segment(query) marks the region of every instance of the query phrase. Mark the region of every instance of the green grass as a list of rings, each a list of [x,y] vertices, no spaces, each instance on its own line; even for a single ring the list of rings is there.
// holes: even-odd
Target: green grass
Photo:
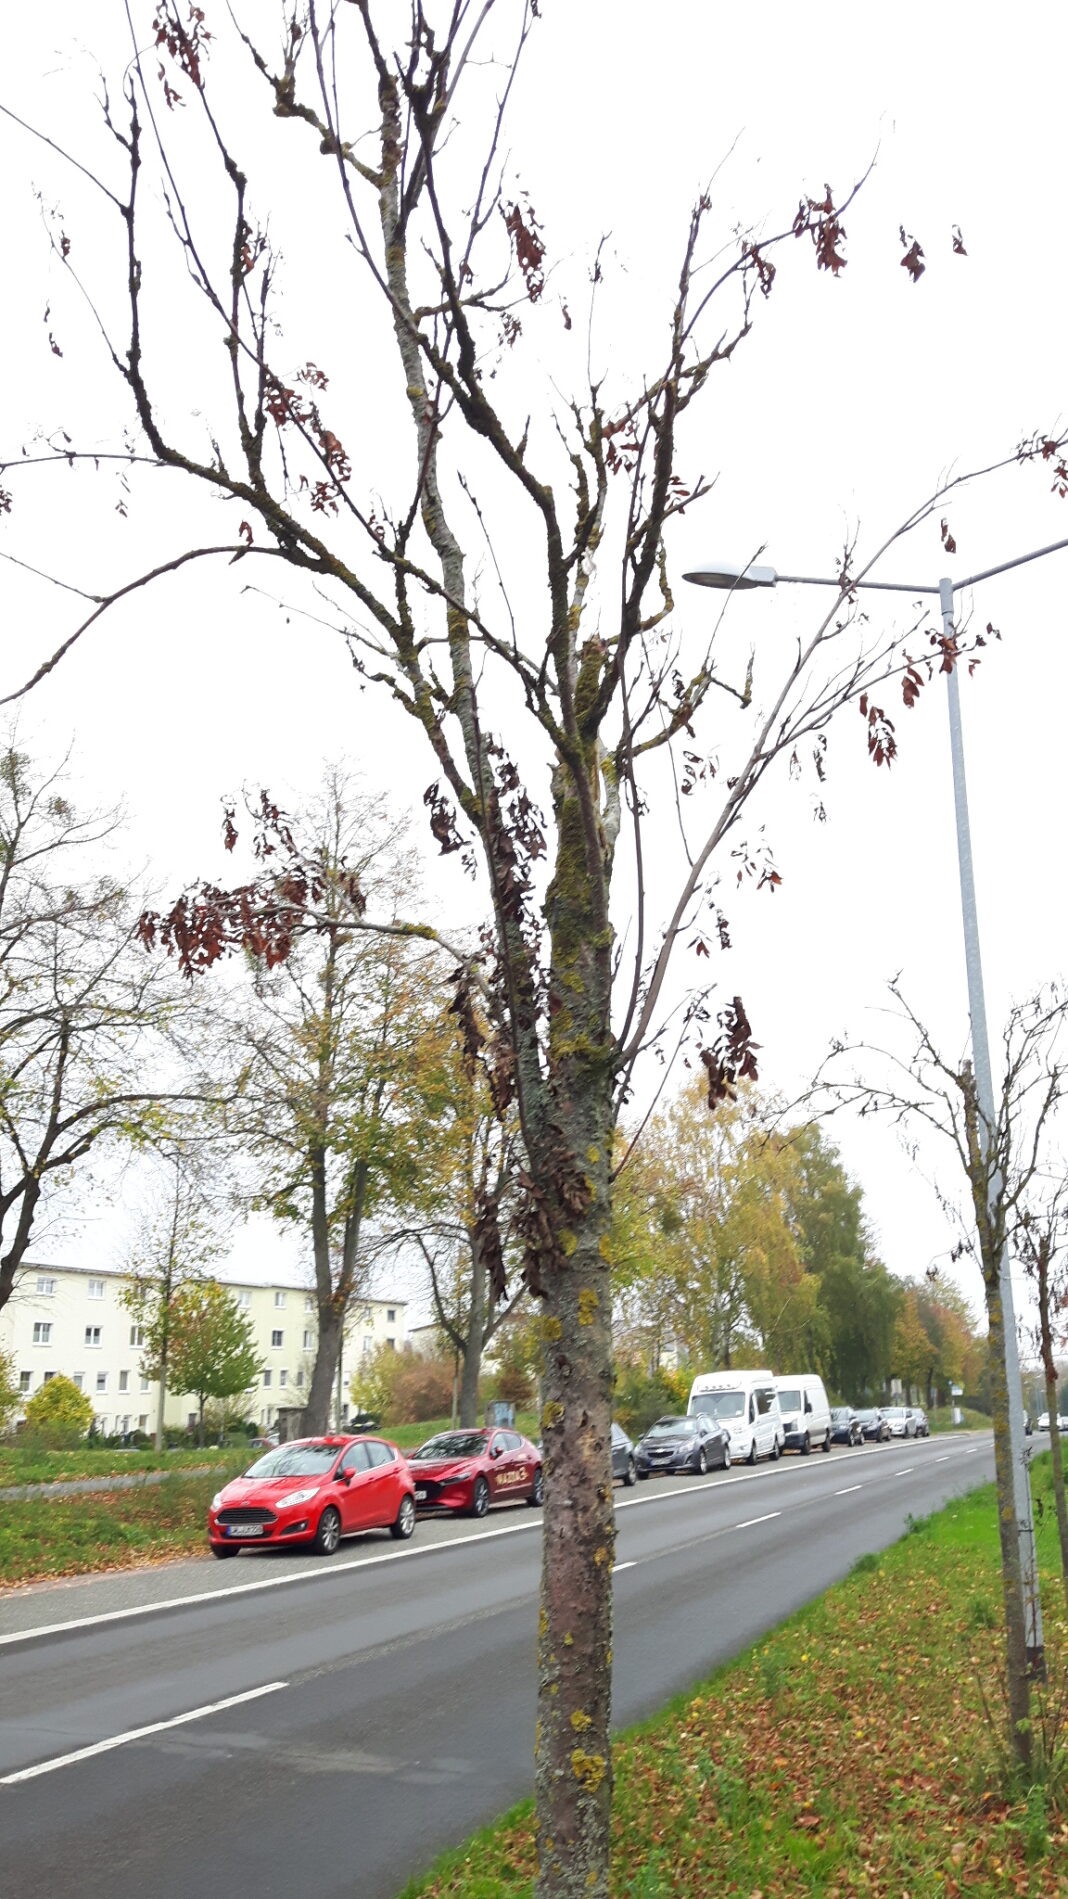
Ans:
[[[228,1465],[209,1477],[167,1475],[160,1484],[116,1492],[14,1501],[0,1506],[0,1586],[103,1570],[134,1567],[157,1560],[206,1551],[206,1521],[208,1505],[216,1489],[239,1469],[231,1452]]]
[[[992,1429],[992,1421],[990,1417],[980,1412],[969,1409],[962,1410],[963,1423],[959,1424],[953,1423],[953,1407],[939,1407],[931,1410],[927,1415],[932,1434],[962,1429]]]
[[[993,1489],[986,1487],[922,1520],[891,1550],[861,1559],[849,1578],[703,1684],[617,1741],[611,1899],[751,1899],[993,1899],[1068,1899],[1068,1731],[1048,1743],[1058,1758],[1028,1795],[1008,1790],[984,1704],[998,1712],[1000,1583]],[[534,1869],[531,1802],[525,1802],[407,1887],[401,1899],[532,1899]],[[1038,1459],[1036,1472],[1050,1686],[1036,1697],[1036,1721],[1050,1732],[1068,1717],[1068,1625],[1049,1508],[1048,1459]]]
[[[149,1449],[127,1450],[82,1446],[66,1451],[47,1451],[4,1443],[0,1448],[0,1487],[161,1470],[168,1471],[233,1463],[240,1454],[233,1449],[185,1449],[159,1453]]]

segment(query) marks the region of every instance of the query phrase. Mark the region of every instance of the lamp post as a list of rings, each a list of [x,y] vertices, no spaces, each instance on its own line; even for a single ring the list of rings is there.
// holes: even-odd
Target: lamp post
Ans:
[[[947,675],[952,770],[973,1063],[984,1145],[987,1150],[996,1121],[980,950],[960,710],[958,668],[954,665]],[[1014,1510],[1019,1540],[1028,1661],[1035,1674],[1043,1672],[1043,1629],[1036,1565],[1033,1512],[1020,1402],[1021,1386],[1009,1249],[1002,1247],[999,1271],[1008,1408],[1008,1428]],[[693,584],[731,593],[788,584],[829,586],[844,594],[858,588],[938,597],[945,639],[952,640],[954,595],[983,581],[1068,547],[1066,538],[955,582],[943,577],[936,586],[863,580],[844,587],[840,579],[780,574],[771,566],[707,563],[687,572],[684,578]],[[1001,1191],[1000,1173],[990,1177],[990,1200],[996,1203]]]

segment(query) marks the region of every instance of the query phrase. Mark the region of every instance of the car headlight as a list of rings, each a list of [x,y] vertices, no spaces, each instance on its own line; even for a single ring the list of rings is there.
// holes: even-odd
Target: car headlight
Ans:
[[[297,1505],[308,1502],[318,1494],[320,1486],[313,1486],[297,1490],[279,1499],[279,1507],[283,1508]]]
[[[210,1507],[212,1511],[216,1511],[221,1507],[223,1500],[223,1494],[220,1490],[213,1498]]]

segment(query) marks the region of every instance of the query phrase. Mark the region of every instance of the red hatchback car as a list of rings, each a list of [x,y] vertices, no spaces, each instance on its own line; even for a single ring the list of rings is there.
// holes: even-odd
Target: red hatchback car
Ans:
[[[208,1517],[209,1542],[213,1555],[222,1560],[248,1547],[308,1544],[321,1554],[333,1554],[343,1536],[386,1526],[397,1540],[410,1537],[415,1527],[415,1485],[407,1461],[394,1445],[378,1438],[337,1435],[297,1440],[272,1448],[213,1498]]]
[[[514,1430],[499,1428],[441,1432],[409,1455],[415,1486],[415,1500],[418,1510],[443,1509],[482,1518],[492,1503],[524,1498],[531,1506],[540,1506],[543,1499],[542,1453],[529,1440]]]

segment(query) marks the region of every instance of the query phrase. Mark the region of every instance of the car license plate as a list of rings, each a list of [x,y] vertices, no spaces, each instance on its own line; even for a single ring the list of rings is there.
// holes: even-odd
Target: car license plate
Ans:
[[[425,1500],[427,1495],[426,1488],[416,1488],[415,1493],[415,1497],[417,1501]]]
[[[265,1527],[261,1524],[236,1524],[228,1527],[228,1534],[232,1537],[247,1537],[262,1536]]]

